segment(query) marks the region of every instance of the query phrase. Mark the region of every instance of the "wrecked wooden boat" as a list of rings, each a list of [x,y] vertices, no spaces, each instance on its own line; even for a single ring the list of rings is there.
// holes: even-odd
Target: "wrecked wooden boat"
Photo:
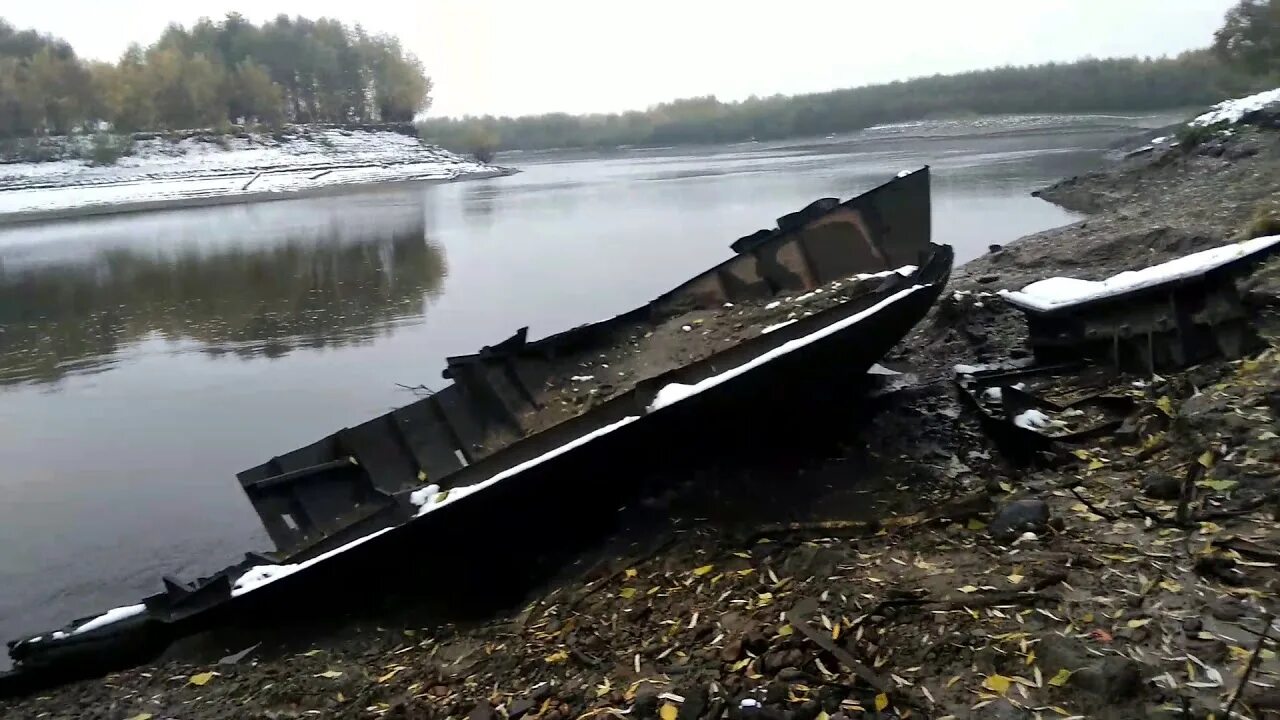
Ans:
[[[1206,250],[1135,271],[1123,272],[1099,282],[1059,277],[1037,281],[1017,291],[1001,291],[1001,296],[1026,315],[1030,346],[1038,362],[1053,363],[1090,359],[1105,362],[1119,370],[1151,373],[1161,370],[1185,367],[1215,355],[1236,359],[1261,345],[1252,325],[1237,280],[1251,268],[1280,249],[1280,236],[1260,237]]]
[[[845,403],[865,373],[929,311],[948,280],[953,258],[951,248],[930,243],[929,169],[923,167],[845,202],[826,198],[779,220],[777,227],[735,241],[734,256],[640,307],[612,318],[532,341],[525,329],[472,355],[449,358],[444,374],[453,383],[411,404],[239,473],[238,479],[276,546],[276,552],[252,555],[213,576],[190,582],[165,577],[163,592],[49,632],[8,643],[16,670],[0,679],[0,692],[11,693],[146,662],[178,638],[212,628],[272,618],[330,618],[334,608],[351,608],[388,593],[419,593],[420,604],[445,611],[497,598],[518,602],[528,557],[607,526],[616,508],[636,499],[639,486],[722,452],[742,452],[780,430],[789,414],[820,412],[824,402]]]

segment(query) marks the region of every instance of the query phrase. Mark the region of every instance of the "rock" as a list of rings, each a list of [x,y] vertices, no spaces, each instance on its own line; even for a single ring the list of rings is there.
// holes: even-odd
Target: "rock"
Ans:
[[[1008,503],[1000,509],[990,524],[988,530],[991,537],[999,542],[1010,542],[1025,532],[1043,533],[1048,527],[1050,516],[1048,505],[1044,501],[1037,499],[1023,499]]]
[[[645,684],[641,684],[640,689],[637,690],[632,712],[637,718],[644,719],[655,717],[657,716],[659,703],[658,692],[651,685]]]
[[[978,277],[976,281],[981,284],[989,284],[994,283],[999,281],[1001,276],[997,274],[990,274]]]
[[[998,253],[1003,250],[1003,246],[999,244],[990,244],[988,248],[989,253]]]
[[[976,720],[1023,720],[1031,717],[1031,713],[1028,709],[1015,706],[1008,699],[1000,698],[974,711],[970,716]]]
[[[479,702],[467,716],[467,720],[494,720],[495,715],[493,710],[490,706],[488,702]]]
[[[1061,669],[1074,670],[1088,664],[1094,658],[1087,652],[1085,644],[1076,638],[1049,634],[1043,638],[1036,648],[1040,667],[1045,675],[1051,677]]]
[[[507,717],[511,720],[517,720],[536,707],[537,703],[532,698],[521,698],[512,702],[507,711]]]
[[[1145,496],[1155,499],[1172,500],[1180,497],[1182,482],[1177,478],[1164,474],[1155,474],[1145,476],[1142,481],[1142,491]]]
[[[682,687],[680,694],[686,699],[680,705],[677,716],[677,720],[697,720],[702,715],[708,704],[708,691],[706,686],[700,685],[694,685],[687,687]]]
[[[1070,686],[1095,694],[1110,702],[1119,702],[1131,699],[1141,691],[1143,682],[1142,665],[1128,658],[1111,655],[1074,672],[1069,681]]]
[[[730,663],[737,661],[742,656],[743,650],[743,638],[737,637],[730,640],[720,651],[720,658],[723,662]]]

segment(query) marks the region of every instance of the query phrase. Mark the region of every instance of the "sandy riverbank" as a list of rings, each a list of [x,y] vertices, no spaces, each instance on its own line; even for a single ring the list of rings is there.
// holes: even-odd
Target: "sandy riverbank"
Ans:
[[[149,137],[136,141],[130,154],[111,165],[97,166],[68,150],[68,157],[42,162],[0,162],[0,225],[165,209],[254,202],[345,193],[393,183],[414,182],[430,183],[489,178],[511,174],[516,170],[475,162],[423,142],[404,128],[298,126],[272,134],[243,134],[232,136],[195,133],[166,137]]]

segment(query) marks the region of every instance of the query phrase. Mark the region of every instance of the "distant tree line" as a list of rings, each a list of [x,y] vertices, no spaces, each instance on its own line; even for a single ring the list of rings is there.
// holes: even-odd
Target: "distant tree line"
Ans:
[[[1076,62],[1000,68],[794,96],[753,97],[737,102],[723,102],[712,96],[681,99],[644,110],[615,114],[572,115],[561,113],[519,117],[470,117],[426,120],[421,126],[423,136],[454,150],[490,154],[495,150],[668,145],[686,143],[717,143],[848,132],[883,123],[963,114],[1060,113],[1103,111],[1140,111],[1209,104],[1250,88],[1255,81],[1220,60],[1207,49],[1159,59],[1087,59]]]
[[[117,131],[206,128],[241,122],[274,125],[282,123],[408,121],[429,106],[431,83],[417,57],[403,49],[395,37],[368,34],[360,27],[349,28],[337,20],[281,16],[258,27],[234,12],[218,23],[204,18],[189,29],[173,24],[148,48],[133,44],[116,63],[85,62],[67,42],[31,30],[21,31],[0,19],[0,137],[63,134],[107,123]]]

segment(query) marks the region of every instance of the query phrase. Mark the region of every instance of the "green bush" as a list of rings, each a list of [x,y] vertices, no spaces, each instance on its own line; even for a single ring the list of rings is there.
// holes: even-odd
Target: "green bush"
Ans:
[[[108,166],[116,164],[120,158],[133,154],[134,142],[130,135],[116,136],[103,132],[94,135],[88,154],[89,161],[96,166]]]
[[[1177,131],[1176,136],[1180,146],[1186,149],[1191,149],[1217,137],[1224,128],[1223,122],[1212,125],[1196,125],[1186,124]]]

